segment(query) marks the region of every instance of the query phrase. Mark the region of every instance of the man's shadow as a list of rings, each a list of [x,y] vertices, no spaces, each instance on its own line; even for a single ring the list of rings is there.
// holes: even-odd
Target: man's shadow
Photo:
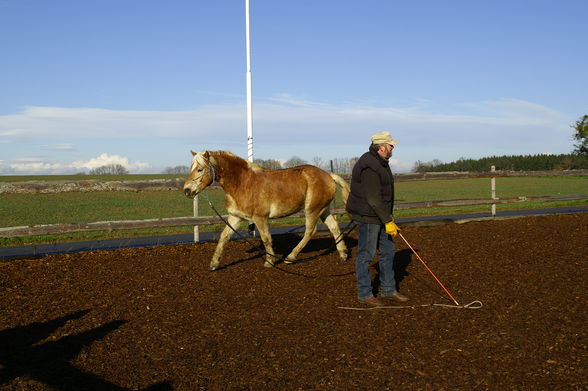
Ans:
[[[411,258],[412,252],[407,249],[395,252],[394,263],[394,275],[396,286],[396,290],[398,291],[401,283],[405,277],[410,275],[407,270],[411,262]],[[376,297],[380,287],[379,272],[380,274],[379,265],[379,261],[374,264],[374,268],[376,272],[375,278],[372,284],[372,293]]]
[[[91,330],[72,335],[68,335],[55,340],[47,340],[55,331],[63,326],[69,321],[76,320],[87,314],[90,310],[83,310],[58,318],[44,322],[39,322],[0,331],[0,385],[6,384],[19,377],[26,377],[45,384],[57,390],[69,391],[86,390],[107,390],[124,391],[129,390],[113,384],[96,375],[81,370],[70,364],[73,359],[79,355],[83,348],[90,345],[94,342],[102,339],[125,323],[120,320],[107,323]],[[159,391],[172,390],[168,381],[149,386],[146,390]]]

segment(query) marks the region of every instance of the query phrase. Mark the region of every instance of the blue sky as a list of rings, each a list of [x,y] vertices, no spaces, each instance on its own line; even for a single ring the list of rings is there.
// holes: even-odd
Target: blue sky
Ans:
[[[372,133],[388,129],[400,143],[393,153],[392,168],[397,172],[408,172],[416,162],[517,154],[568,153],[573,149],[572,124],[588,111],[588,82],[585,17],[588,12],[587,0],[495,0],[491,1],[461,0],[299,0],[295,1],[251,0],[254,158],[287,160],[294,156],[312,161],[357,157],[367,150]],[[190,150],[228,150],[243,157],[247,156],[245,61],[245,0],[188,1],[112,0],[0,0],[0,175],[49,174],[85,172],[104,164],[124,164],[132,173],[160,172],[166,167],[190,164]]]

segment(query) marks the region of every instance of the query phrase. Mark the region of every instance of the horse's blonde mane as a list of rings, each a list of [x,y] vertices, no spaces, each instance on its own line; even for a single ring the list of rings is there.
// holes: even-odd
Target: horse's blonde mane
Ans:
[[[256,173],[260,173],[263,172],[264,168],[260,165],[256,163],[250,162],[248,160],[248,165],[251,170]]]
[[[213,159],[215,155],[219,155],[228,157],[237,160],[241,160],[245,162],[246,162],[248,168],[252,170],[252,171],[256,173],[260,173],[263,172],[264,168],[258,164],[256,163],[251,162],[240,157],[228,151],[209,151],[211,155],[211,159]]]

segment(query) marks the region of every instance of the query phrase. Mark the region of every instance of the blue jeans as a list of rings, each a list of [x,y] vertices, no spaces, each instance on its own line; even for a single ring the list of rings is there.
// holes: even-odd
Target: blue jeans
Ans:
[[[396,292],[396,284],[394,274],[394,267],[393,263],[395,254],[395,244],[391,236],[386,233],[384,225],[357,222],[359,230],[358,241],[358,251],[355,266],[358,296],[359,299],[365,299],[373,296],[372,292],[371,277],[369,269],[369,265],[373,258],[378,247],[380,251],[379,264],[379,279],[382,296],[389,296]]]

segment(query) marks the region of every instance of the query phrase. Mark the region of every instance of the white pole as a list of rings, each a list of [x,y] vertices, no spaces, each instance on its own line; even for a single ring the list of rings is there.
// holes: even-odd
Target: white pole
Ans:
[[[253,125],[252,94],[251,66],[250,43],[250,0],[245,0],[246,18],[246,79],[247,101],[247,149],[248,161],[253,162],[254,159],[253,154]],[[255,236],[255,226],[251,221],[248,226],[249,233],[251,236]]]
[[[196,195],[193,200],[193,211],[194,217],[198,217],[199,215],[199,202],[198,195]],[[195,224],[194,229],[194,240],[195,244],[200,242],[199,235],[199,226]]]
[[[491,180],[491,197],[494,201],[496,198],[496,188],[495,177],[492,177]],[[496,205],[494,202],[491,209],[492,217],[495,217],[496,213]],[[495,165],[491,166],[491,172],[495,172]]]
[[[253,163],[253,130],[252,107],[252,94],[251,89],[252,85],[251,76],[251,67],[250,44],[250,29],[249,10],[250,12],[249,0],[245,0],[246,4],[246,59],[247,63],[246,72],[247,104],[247,135],[248,145],[247,149],[248,153],[248,160]]]

